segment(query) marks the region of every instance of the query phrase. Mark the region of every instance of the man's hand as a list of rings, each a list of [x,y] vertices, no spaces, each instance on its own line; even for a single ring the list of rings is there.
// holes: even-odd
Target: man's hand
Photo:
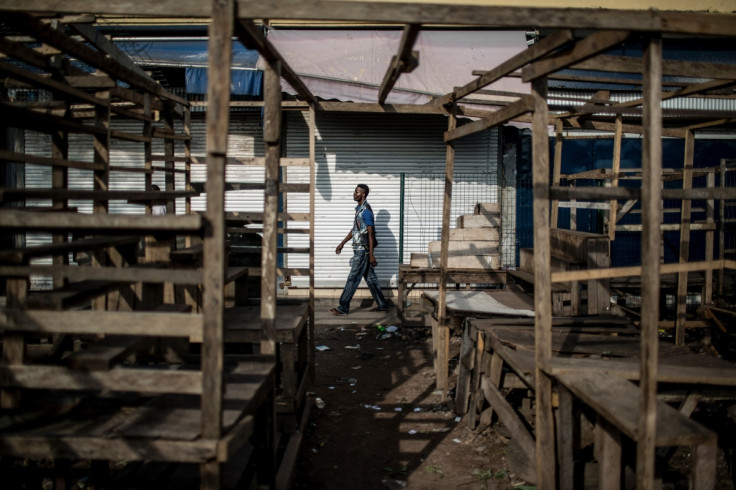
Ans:
[[[335,251],[338,256],[341,252],[343,248],[343,244],[342,243],[337,246]]]
[[[370,253],[369,256],[370,265],[373,267],[376,267],[377,265],[377,261],[374,256],[373,253]]]

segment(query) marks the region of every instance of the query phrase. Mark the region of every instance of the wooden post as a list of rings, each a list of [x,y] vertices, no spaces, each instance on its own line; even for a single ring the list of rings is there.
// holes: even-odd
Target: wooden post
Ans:
[[[436,316],[437,327],[433,333],[433,342],[435,349],[437,384],[437,388],[442,390],[442,401],[447,400],[448,384],[449,338],[449,328],[446,324],[446,292],[448,253],[449,249],[449,226],[451,207],[455,152],[454,141],[450,140],[446,144],[446,161],[441,244],[439,287]],[[456,107],[454,103],[448,118],[448,131],[453,131],[457,126]]]
[[[537,485],[540,490],[556,489],[556,467],[554,425],[554,419],[552,403],[552,380],[541,368],[551,359],[551,320],[552,316],[551,297],[551,264],[549,210],[549,141],[547,125],[548,109],[546,101],[547,89],[547,78],[539,78],[532,83],[532,94],[534,101],[534,112],[532,116],[533,193],[534,251],[534,274],[535,342],[535,388],[537,400],[536,411],[536,457]]]
[[[687,301],[688,271],[677,273],[676,319],[675,345],[680,346],[684,346]],[[691,208],[691,200],[683,199],[681,205],[681,216],[680,239],[679,262],[685,263],[689,262],[690,240]],[[694,133],[690,130],[686,130],[685,135],[685,155],[683,173],[683,181],[682,186],[683,190],[692,188],[694,151]]]
[[[310,249],[309,260],[310,277],[309,284],[309,347],[307,355],[308,369],[309,370],[308,377],[310,383],[314,383],[315,377],[314,355],[315,347],[315,319],[314,315],[315,307],[314,303],[315,285],[315,265],[314,261],[315,239],[315,204],[316,182],[315,144],[316,136],[316,113],[313,103],[309,109],[309,152],[310,174],[310,195],[309,208],[310,222],[309,245]]]
[[[68,160],[69,138],[69,132],[61,130],[52,133],[52,150],[51,155],[53,159]],[[57,189],[66,189],[68,186],[68,167],[53,166],[52,169],[52,188]],[[53,257],[53,264],[59,266],[68,265],[68,254],[58,255]],[[52,238],[53,243],[62,243],[68,241],[67,233],[55,233]],[[53,277],[53,284],[55,288],[59,288],[63,287],[66,281],[63,277]],[[55,199],[53,202],[53,208],[65,208],[68,202],[64,199]],[[65,117],[69,117],[68,106],[65,112]]]
[[[99,128],[105,129],[105,133],[98,133],[94,135],[93,145],[94,149],[94,163],[102,164],[104,166],[103,170],[96,170],[93,172],[94,190],[99,191],[109,191],[109,186],[110,142],[110,121],[111,115],[109,106],[96,106],[95,111],[95,125]],[[105,251],[101,250],[92,254],[92,262],[93,266],[104,266],[106,263]],[[109,207],[108,201],[94,201],[93,206],[94,214],[107,214]],[[92,300],[91,302],[93,310],[104,310],[106,307],[106,296],[103,295]],[[109,100],[110,95],[108,91],[100,91],[96,93],[97,98]]]
[[[621,155],[622,139],[623,127],[621,114],[617,114],[615,121],[615,132],[613,144],[613,153],[612,168],[611,187],[618,187],[619,179]],[[610,241],[614,241],[615,239],[616,218],[618,206],[618,201],[614,199],[610,201],[610,205],[608,221],[608,233]]]
[[[281,64],[277,59],[267,62],[264,74],[264,138],[266,159],[265,170],[265,179],[261,279],[261,316],[263,335],[261,345],[261,353],[275,355],[276,351],[275,321],[276,311],[276,270],[278,219],[278,201],[281,130],[281,86],[280,82]]]
[[[637,489],[642,490],[654,489],[655,465],[656,406],[658,348],[658,328],[660,281],[660,255],[659,250],[661,238],[660,226],[662,222],[662,192],[661,183],[662,163],[661,130],[662,118],[661,101],[662,57],[662,42],[660,36],[651,36],[644,52],[643,81],[644,102],[643,107],[642,182],[641,208],[642,212],[642,258],[641,323],[640,390],[637,455]]]
[[[709,305],[713,305],[713,269],[707,269],[704,273],[705,281],[703,291],[702,304]],[[714,258],[714,230],[710,227],[705,234],[705,260],[711,262]],[[713,199],[706,200],[706,225],[715,225],[715,203]],[[710,189],[715,188],[715,173],[711,172],[706,176],[706,186]],[[720,208],[722,213],[726,201],[722,199]],[[725,185],[725,171],[722,174],[722,185]],[[726,258],[721,247],[721,259]],[[723,269],[720,270],[719,277],[723,277]],[[719,281],[722,285],[722,279]]]
[[[202,438],[215,439],[221,437],[222,417],[224,351],[223,347],[224,325],[225,234],[224,205],[225,173],[229,124],[230,76],[234,15],[234,0],[214,0],[209,32],[208,51],[209,55],[207,125],[207,208],[205,214],[208,228],[205,233],[203,247],[203,267],[204,271],[202,300],[204,323],[202,354],[203,388],[202,401]],[[202,488],[219,483],[220,472],[219,467],[213,463],[201,465]]]
[[[555,148],[553,166],[553,178],[552,185],[557,186],[560,184],[561,176],[561,167],[562,153],[563,139],[562,135],[563,123],[562,119],[557,119],[555,123]],[[559,225],[558,221],[559,203],[558,199],[551,202],[551,211],[550,226],[556,229]]]

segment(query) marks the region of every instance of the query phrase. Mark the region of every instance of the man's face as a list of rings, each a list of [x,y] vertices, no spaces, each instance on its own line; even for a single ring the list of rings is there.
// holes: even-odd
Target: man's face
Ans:
[[[361,187],[356,187],[354,191],[354,196],[353,194],[354,201],[359,202],[361,201],[364,195],[364,191]]]

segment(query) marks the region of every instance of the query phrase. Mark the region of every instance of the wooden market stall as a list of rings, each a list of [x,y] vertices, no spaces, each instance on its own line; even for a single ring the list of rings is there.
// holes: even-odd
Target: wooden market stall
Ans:
[[[59,419],[48,420],[42,410],[30,423],[16,423],[0,433],[0,454],[21,457],[179,461],[199,464],[201,488],[220,488],[223,468],[250,438],[258,448],[258,482],[265,486],[289,485],[290,470],[277,476],[274,445],[275,356],[280,353],[276,275],[310,274],[313,295],[314,258],[304,270],[277,268],[278,253],[311,253],[277,246],[277,235],[306,229],[314,249],[314,163],[315,111],[392,112],[448,115],[443,221],[434,330],[442,338],[449,336],[447,298],[449,233],[455,147],[464,136],[513,121],[532,125],[534,216],[533,286],[534,290],[533,373],[536,480],[539,489],[569,488],[569,458],[554,441],[573,427],[569,417],[556,424],[553,392],[567,393],[596,411],[607,436],[602,449],[608,461],[620,460],[621,434],[637,443],[637,487],[655,488],[656,445],[696,444],[699,461],[693,480],[697,488],[711,488],[715,463],[714,434],[657,401],[659,298],[662,272],[677,272],[686,291],[687,272],[734,268],[734,261],[716,257],[697,263],[660,264],[661,199],[736,199],[732,188],[690,189],[692,160],[684,162],[683,189],[662,191],[661,137],[677,135],[686,139],[689,157],[697,130],[732,124],[734,114],[718,111],[694,114],[663,111],[662,99],[715,92],[736,83],[733,66],[662,61],[662,35],[721,36],[733,41],[736,16],[729,14],[385,3],[380,7],[361,1],[252,2],[247,0],[128,2],[30,0],[0,3],[3,24],[23,34],[2,37],[0,68],[7,83],[42,89],[50,98],[41,102],[10,100],[1,101],[6,126],[52,134],[52,157],[29,156],[16,149],[2,149],[2,160],[53,166],[52,189],[8,189],[2,204],[43,197],[52,202],[44,210],[4,207],[0,213],[2,233],[48,232],[54,243],[38,250],[18,244],[2,256],[2,275],[7,284],[7,301],[0,318],[3,335],[2,406],[12,417],[26,406],[52,408]],[[187,176],[184,189],[175,189],[174,173],[189,168],[189,150],[178,161],[174,141],[188,142],[188,102],[168,93],[82,24],[81,11],[97,14],[195,17],[209,20],[206,213],[176,212],[173,199],[194,196]],[[376,105],[319,101],[253,22],[260,19],[295,19],[406,24],[399,50],[387,69]],[[606,376],[588,366],[570,366],[553,357],[553,285],[585,280],[589,292],[607,279],[641,275],[641,306],[637,386],[624,377]],[[410,50],[423,24],[481,27],[557,29],[514,57],[425,106],[383,104],[397,79],[418,62]],[[641,200],[641,266],[616,269],[587,262],[584,269],[551,272],[551,201],[582,200]],[[231,216],[225,210],[232,37],[259,52],[265,61],[264,112],[265,173],[263,214]],[[641,188],[565,188],[550,180],[549,127],[556,126],[642,134]],[[224,290],[228,278],[227,233],[257,223],[263,246],[260,272],[261,280],[259,358],[225,355],[228,329]],[[547,78],[568,67],[641,73],[642,99],[620,103],[601,97],[573,113],[550,113],[547,97]],[[294,88],[310,117],[310,155],[293,161],[283,157],[281,78]],[[109,173],[121,170],[110,158],[110,141],[116,137],[145,145],[146,191],[109,190]],[[160,369],[141,363],[124,361],[149,339],[201,340],[201,352],[192,366]],[[463,105],[463,99],[501,78],[519,73],[532,90],[490,112]],[[188,248],[201,239],[201,267],[172,269],[167,261],[176,237],[189,237]],[[67,362],[68,341],[80,335],[102,348],[96,359]],[[288,369],[290,406],[295,411],[312,367],[310,344],[300,376]],[[94,162],[79,162],[69,158],[69,133],[91,134]],[[306,213],[278,212],[279,194],[309,191],[311,208]],[[175,285],[201,285],[196,311],[180,311],[175,307]],[[600,54],[635,37],[646,46],[642,58],[613,58]],[[310,164],[310,181],[291,187],[280,178],[279,168],[291,164]],[[69,190],[65,170],[75,167],[93,171],[94,190]],[[107,202],[117,199],[146,203],[147,215],[109,214]],[[55,294],[29,294],[28,278],[36,273],[53,277]],[[140,135],[111,130],[112,115],[142,122]],[[663,75],[706,79],[663,94]],[[660,431],[662,411],[680,422],[677,437],[664,437]],[[614,389],[631,401],[623,411],[604,410]],[[94,201],[94,213],[78,213],[68,205],[70,198]],[[151,191],[151,172],[166,171],[166,190]],[[89,266],[69,265],[69,251],[89,253]],[[682,246],[687,248],[690,210],[682,204]],[[309,319],[306,342],[313,340],[313,300],[300,314]],[[146,256],[142,264],[130,246],[146,236]],[[54,266],[39,266],[28,261],[35,256],[54,257]],[[150,215],[154,201],[167,202],[165,216]],[[94,76],[77,70],[71,57],[97,70]],[[155,354],[170,350],[180,353],[175,342],[160,342]],[[164,155],[153,155],[151,140],[164,139]],[[50,400],[60,388],[67,394],[60,402]],[[307,227],[282,226],[291,220],[308,223]],[[601,478],[600,486],[614,485],[614,478]],[[59,15],[46,20],[41,15],[51,10]],[[280,355],[298,357],[292,347]],[[73,27],[85,41],[67,33]],[[459,125],[460,116],[476,119]]]

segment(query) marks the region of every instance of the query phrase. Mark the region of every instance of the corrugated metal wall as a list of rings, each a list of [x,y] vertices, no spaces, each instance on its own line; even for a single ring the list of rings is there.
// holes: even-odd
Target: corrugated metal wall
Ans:
[[[353,191],[357,183],[367,183],[371,188],[369,199],[376,215],[379,246],[377,250],[378,276],[383,286],[395,286],[398,272],[400,240],[401,178],[405,177],[403,262],[408,263],[411,252],[426,252],[428,241],[439,240],[444,186],[443,177],[446,153],[443,135],[448,120],[442,116],[377,114],[318,113],[316,146],[315,247],[316,287],[343,287],[352,251],[348,248],[338,257],[334,249],[350,230],[354,214]],[[453,192],[452,227],[457,216],[470,213],[476,201],[498,202],[498,130],[489,130],[463,138],[456,143],[455,174],[458,178]],[[232,114],[228,148],[229,156],[244,158],[263,155],[261,111],[257,109]],[[285,119],[285,157],[308,157],[307,113],[287,112]],[[262,211],[263,191],[228,191],[226,201],[226,211]],[[115,165],[143,166],[143,144],[113,141],[111,162]],[[192,114],[192,156],[203,161],[206,150],[204,115]],[[227,180],[231,182],[263,182],[263,168],[228,165]],[[111,189],[143,189],[144,175],[115,171],[111,176]],[[26,180],[28,187],[46,187],[50,185],[50,167],[26,165]],[[28,132],[26,141],[28,153],[50,156],[50,140],[48,136]],[[74,136],[69,147],[81,153],[69,155],[72,159],[92,161],[91,142]],[[90,171],[69,170],[70,188],[92,188]],[[287,195],[286,208],[292,212],[308,212],[308,194],[292,194]],[[308,168],[290,167],[285,180],[291,183],[308,183]],[[109,212],[144,213],[144,207],[112,201]],[[289,247],[308,246],[308,235],[291,234],[287,238]],[[205,164],[193,164],[192,182],[204,182],[206,177]],[[286,265],[292,267],[307,267],[307,256],[291,254]],[[193,211],[204,211],[206,199],[204,195],[192,199]],[[141,128],[131,123],[123,126],[113,124],[113,128],[139,133]],[[297,287],[308,287],[308,278],[294,276],[291,283]],[[73,203],[83,212],[91,212],[91,202]],[[153,181],[163,187],[164,174],[156,173]],[[155,142],[153,153],[163,153],[161,142]],[[183,188],[183,176],[177,173],[177,189]],[[176,154],[183,155],[183,145],[177,141]],[[183,211],[183,199],[177,203],[177,212]],[[38,237],[35,242],[48,241],[49,237]]]

